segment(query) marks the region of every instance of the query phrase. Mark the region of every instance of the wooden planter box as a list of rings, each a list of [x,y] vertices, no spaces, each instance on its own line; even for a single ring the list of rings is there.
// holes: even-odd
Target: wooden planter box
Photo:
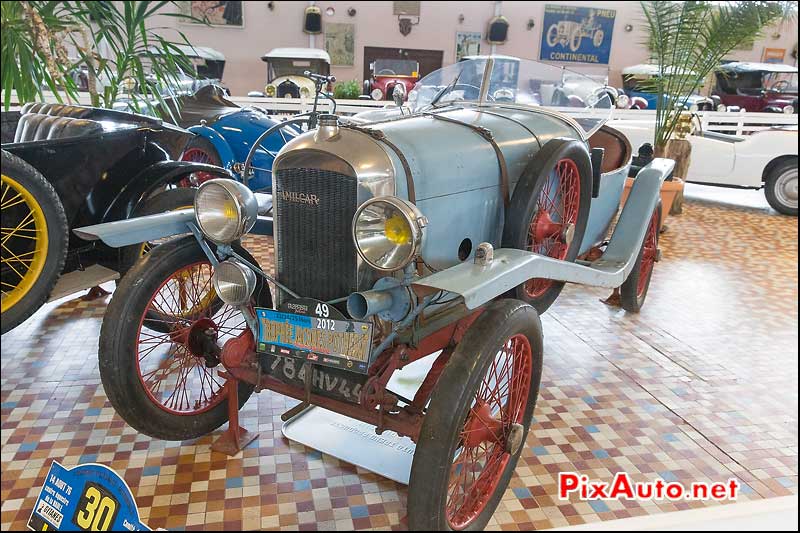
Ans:
[[[685,183],[681,178],[673,177],[672,181],[666,181],[662,184],[661,193],[661,224],[665,221],[670,211],[670,209],[678,193],[683,190]],[[627,178],[621,201],[621,206],[624,206],[635,178]]]

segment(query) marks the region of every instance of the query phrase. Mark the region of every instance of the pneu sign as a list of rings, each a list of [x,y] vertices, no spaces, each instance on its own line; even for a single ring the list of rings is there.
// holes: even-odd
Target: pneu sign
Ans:
[[[545,61],[576,62],[598,64],[608,64],[615,16],[615,10],[563,5],[553,5],[547,4],[545,8],[544,22],[542,26],[542,33],[540,59]]]

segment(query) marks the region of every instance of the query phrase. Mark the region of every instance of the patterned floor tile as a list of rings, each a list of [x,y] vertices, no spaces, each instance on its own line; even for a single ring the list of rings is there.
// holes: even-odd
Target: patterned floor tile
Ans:
[[[623,470],[638,480],[717,481],[735,477],[744,485],[741,501],[797,493],[798,220],[772,214],[757,193],[690,187],[684,214],[667,219],[668,230],[662,237],[663,260],[656,268],[646,307],[635,317],[601,303],[606,291],[568,286],[554,307],[544,316],[545,368],[535,419],[514,477],[489,525],[492,529],[515,530],[539,529],[666,512],[716,504],[712,502],[681,503],[557,500],[557,472],[575,471],[606,482]],[[210,451],[211,436],[180,443],[157,441],[136,433],[115,414],[100,384],[96,356],[98,335],[107,300],[85,301],[75,298],[46,305],[23,326],[2,337],[0,522],[3,530],[24,528],[51,460],[70,466],[89,461],[102,462],[119,472],[132,488],[149,526],[188,530],[213,529],[405,529],[406,488],[283,439],[279,415],[296,402],[266,391],[252,398],[241,411],[243,426],[259,431],[259,438],[234,459]],[[271,255],[271,242],[262,238],[250,238],[247,245],[262,262]]]

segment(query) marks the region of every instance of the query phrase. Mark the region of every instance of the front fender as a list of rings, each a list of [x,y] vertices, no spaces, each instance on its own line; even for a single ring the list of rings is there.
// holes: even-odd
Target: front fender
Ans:
[[[236,161],[236,157],[233,150],[225,138],[216,130],[206,125],[196,125],[187,129],[191,132],[208,140],[214,147],[220,157],[221,161],[223,167],[230,170],[232,166]]]
[[[505,248],[494,250],[493,260],[484,265],[470,262],[464,262],[415,281],[415,285],[436,289],[461,295],[467,308],[474,309],[484,304],[533,278],[539,278],[609,288],[620,287],[632,270],[648,229],[648,222],[659,201],[661,184],[674,170],[674,161],[658,158],[639,171],[605,252],[600,258],[590,263],[574,263],[555,259],[523,250]]]
[[[105,244],[113,248],[117,248],[166,238],[185,233],[191,231],[190,224],[195,224],[195,210],[192,208],[114,221],[73,229],[74,233],[83,240],[91,241],[100,240]],[[272,209],[272,195],[259,193],[255,193],[259,216],[252,233],[257,233],[261,227],[261,234],[272,235],[272,218],[265,215]]]
[[[183,177],[191,173],[201,171],[222,178],[234,179],[233,174],[229,171],[216,166],[199,163],[176,161],[162,161],[144,168],[125,185],[107,208],[101,219],[105,222],[129,218],[135,207],[145,198],[162,186],[177,183]]]

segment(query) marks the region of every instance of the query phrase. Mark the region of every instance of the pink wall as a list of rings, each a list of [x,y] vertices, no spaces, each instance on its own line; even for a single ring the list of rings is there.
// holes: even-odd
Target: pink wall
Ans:
[[[399,32],[397,17],[392,14],[393,1],[325,1],[315,2],[323,11],[323,30],[327,22],[355,23],[355,64],[351,67],[334,66],[331,71],[339,80],[362,79],[364,46],[372,46],[444,50],[444,65],[455,62],[455,35],[457,31],[479,31],[485,33],[488,20],[494,15],[495,1],[422,1],[420,21],[406,37]],[[194,45],[209,46],[225,54],[227,60],[224,81],[235,95],[243,95],[249,90],[262,90],[266,76],[265,65],[259,57],[274,47],[309,47],[310,37],[302,31],[303,11],[310,2],[275,0],[271,12],[264,1],[244,1],[244,28],[207,27],[181,24],[176,25]],[[568,4],[617,10],[609,66],[566,63],[568,68],[594,73],[609,73],[611,84],[621,84],[619,74],[622,68],[647,61],[647,52],[641,44],[645,38],[645,25],[638,2],[610,1],[592,2],[555,0],[551,2],[501,1],[500,10],[510,21],[508,42],[496,46],[496,53],[538,60],[545,3]],[[797,28],[783,28],[779,40],[772,37],[776,30],[771,28],[751,51],[736,51],[730,58],[760,62],[764,47],[788,49],[784,62],[793,63],[789,53],[797,41]],[[175,27],[175,18],[158,17],[153,25]],[[315,47],[324,49],[324,34],[314,36]],[[489,54],[490,46],[484,41],[480,52]],[[358,13],[352,18],[347,13],[348,7],[354,7]],[[332,17],[324,13],[329,6],[336,10]],[[530,18],[536,23],[532,30],[526,29]],[[629,23],[635,28],[629,34],[623,30]],[[464,23],[458,23],[459,15],[464,15]]]

